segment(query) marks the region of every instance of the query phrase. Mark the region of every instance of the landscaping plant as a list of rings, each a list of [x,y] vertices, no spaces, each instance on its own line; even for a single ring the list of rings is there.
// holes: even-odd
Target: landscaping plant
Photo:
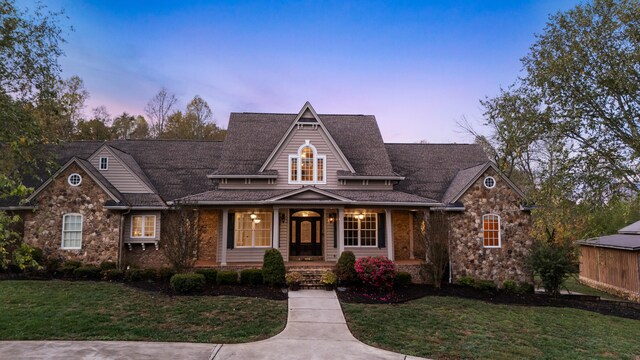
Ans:
[[[355,268],[356,257],[352,251],[344,251],[339,258],[336,267],[336,273],[339,284],[344,285],[352,284],[357,278],[357,274]]]
[[[377,293],[389,293],[392,289],[397,271],[394,262],[383,256],[378,256],[376,257],[364,257],[357,260],[355,264],[355,268],[358,278],[367,289]]]
[[[192,269],[196,258],[199,240],[198,232],[198,212],[196,207],[192,204],[184,202],[177,202],[171,210],[163,213],[162,220],[163,224],[162,235],[164,245],[162,247],[164,254],[175,270],[179,273]]]
[[[294,291],[298,290],[303,279],[303,275],[298,272],[290,272],[285,275],[286,283],[286,284],[290,290]]]
[[[185,294],[197,292],[201,292],[204,288],[205,283],[205,279],[204,275],[195,273],[184,273],[182,274],[177,274],[171,277],[170,281],[170,285],[173,291],[180,294]]]
[[[397,287],[405,287],[411,284],[412,282],[412,277],[410,273],[406,272],[398,271],[394,280],[394,286]]]
[[[84,280],[100,280],[102,276],[101,270],[98,266],[92,265],[84,265],[86,266],[81,266],[75,269],[73,273],[74,278]]]
[[[263,277],[261,269],[245,269],[240,272],[240,283],[244,285],[259,285],[263,284]]]
[[[218,273],[216,269],[198,269],[194,271],[195,273],[202,274],[205,278],[206,283],[211,284],[215,284],[217,280],[217,273]]]
[[[320,281],[322,285],[324,285],[327,290],[333,290],[333,289],[337,283],[337,278],[336,274],[331,271],[326,271],[321,277]]]
[[[423,265],[426,272],[432,279],[435,288],[440,288],[444,274],[449,262],[449,233],[450,227],[448,215],[443,211],[434,211],[436,212],[423,211],[419,224],[419,234],[420,244],[415,251],[418,258],[426,259],[426,263]]]
[[[263,262],[263,268],[262,270],[264,283],[270,286],[279,286],[285,283],[285,275],[286,271],[283,259],[281,253],[276,249],[270,249],[265,251]]]
[[[219,285],[235,285],[239,283],[238,274],[238,272],[234,271],[219,271],[217,274],[216,283]]]
[[[568,241],[561,242],[541,241],[535,246],[528,259],[528,264],[535,275],[540,277],[546,293],[557,297],[560,293],[560,288],[566,278],[579,272],[579,262],[577,252],[575,245]]]

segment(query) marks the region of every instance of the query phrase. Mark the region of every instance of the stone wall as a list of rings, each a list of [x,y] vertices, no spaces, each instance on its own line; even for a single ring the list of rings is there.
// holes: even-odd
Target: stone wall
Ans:
[[[508,279],[523,282],[533,282],[532,274],[525,269],[525,262],[533,243],[531,232],[531,214],[520,209],[521,198],[491,167],[469,188],[459,201],[465,205],[465,212],[451,212],[450,217],[452,246],[451,250],[452,272],[454,281],[463,276],[471,276],[476,278],[492,280],[498,284]],[[501,237],[501,248],[483,248],[482,216],[489,213],[500,215]],[[496,184],[494,188],[488,189],[482,184],[486,176],[494,177]]]
[[[162,241],[160,241],[158,249],[152,244],[145,244],[144,251],[141,244],[131,244],[131,250],[127,244],[124,245],[123,253],[124,265],[126,267],[146,269],[144,268],[152,268],[156,269],[166,267],[172,267],[165,255]]]
[[[594,280],[581,276],[579,278],[579,282],[586,285],[594,288],[614,295],[621,298],[632,301],[640,303],[640,293],[632,291],[619,287]]]
[[[72,164],[47,186],[36,198],[37,211],[25,213],[24,226],[24,241],[33,246],[41,248],[46,256],[53,256],[68,260],[75,260],[91,264],[98,264],[104,261],[117,261],[120,230],[120,214],[104,209],[103,204],[110,199],[106,192],[95,182],[77,164]],[[78,213],[83,215],[82,241],[81,250],[61,250],[62,236],[62,221],[63,215],[68,213]],[[81,174],[82,180],[80,186],[71,186],[67,180],[68,176],[73,173]]]

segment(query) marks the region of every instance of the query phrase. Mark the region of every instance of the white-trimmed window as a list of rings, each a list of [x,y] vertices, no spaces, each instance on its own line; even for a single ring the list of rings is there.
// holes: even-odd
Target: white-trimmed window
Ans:
[[[495,187],[496,183],[495,178],[494,178],[490,176],[486,176],[484,180],[484,186],[489,189],[491,189]]]
[[[131,218],[131,238],[155,238],[156,224],[156,215],[133,215]]]
[[[80,185],[82,181],[82,177],[78,174],[76,173],[72,173],[74,174],[69,175],[68,179],[68,183],[72,186],[78,186]]]
[[[495,214],[484,214],[483,217],[483,246],[486,248],[497,248],[501,247],[500,216]]]
[[[235,214],[235,236],[234,234],[235,247],[270,247],[272,242],[272,212],[240,212]]]
[[[100,157],[99,160],[99,170],[108,170],[108,157]]]
[[[304,144],[300,146],[296,155],[289,155],[289,184],[322,184],[326,183],[326,155],[319,155],[314,145],[311,144],[309,140],[305,140]]]
[[[344,238],[345,246],[377,247],[378,231],[378,218],[376,213],[346,213],[344,219]]]
[[[69,214],[65,214],[63,217],[62,232],[62,240],[61,249],[81,249],[82,241],[82,234],[83,216],[80,214],[73,213]]]

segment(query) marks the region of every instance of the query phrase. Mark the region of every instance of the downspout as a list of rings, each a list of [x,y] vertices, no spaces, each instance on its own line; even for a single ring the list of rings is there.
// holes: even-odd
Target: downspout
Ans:
[[[118,248],[118,259],[117,261],[118,269],[122,270],[122,255],[124,243],[124,226],[125,216],[131,212],[131,208],[127,208],[129,209],[125,212],[121,214],[120,223],[119,241]]]
[[[448,253],[449,257],[448,261],[449,265],[449,284],[452,284],[452,262],[451,245],[451,241],[450,228],[449,219],[447,218],[447,222],[448,226],[447,231],[448,229],[448,237],[447,235],[448,241]],[[448,213],[447,217],[449,217]]]

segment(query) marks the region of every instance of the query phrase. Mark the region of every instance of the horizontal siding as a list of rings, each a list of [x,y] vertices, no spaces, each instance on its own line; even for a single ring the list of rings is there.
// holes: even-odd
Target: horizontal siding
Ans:
[[[388,252],[387,248],[359,247],[349,247],[345,246],[344,251],[352,251],[356,257],[356,258],[367,257],[384,256],[388,256]]]
[[[236,248],[232,249],[227,249],[227,262],[262,262],[263,260],[265,251],[269,249],[266,248]]]
[[[328,217],[325,216],[325,261],[337,261],[338,248],[334,248],[334,224],[328,222]]]
[[[280,224],[279,244],[279,249],[285,261],[288,261],[289,257],[289,209],[282,209],[282,207],[279,211],[281,215],[284,214],[286,222],[283,225],[282,221]]]
[[[123,193],[150,193],[149,189],[140,181],[115,157],[105,147],[102,150],[92,156],[89,160],[92,165],[118,190]],[[108,170],[99,170],[100,157],[108,157]]]
[[[124,227],[124,243],[131,242],[157,241],[161,239],[161,213],[158,211],[148,211],[146,212],[132,212],[125,216]],[[156,215],[156,231],[154,239],[143,238],[145,239],[131,237],[132,219],[134,215]]]

